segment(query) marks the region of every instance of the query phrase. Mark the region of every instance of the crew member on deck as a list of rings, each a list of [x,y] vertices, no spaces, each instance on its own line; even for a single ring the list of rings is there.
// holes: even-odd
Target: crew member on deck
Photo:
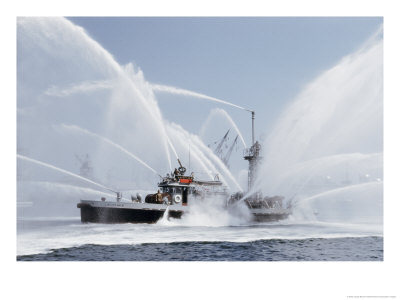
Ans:
[[[160,190],[158,190],[156,196],[156,202],[158,203],[162,203],[162,193],[161,195]]]

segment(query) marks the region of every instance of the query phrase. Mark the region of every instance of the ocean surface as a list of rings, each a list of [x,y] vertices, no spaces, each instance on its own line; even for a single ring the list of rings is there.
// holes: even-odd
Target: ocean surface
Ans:
[[[288,220],[273,223],[234,225],[236,226],[209,226],[189,225],[183,222],[162,220],[157,224],[82,224],[77,217],[63,218],[18,218],[17,223],[17,261],[24,261],[384,261],[382,226],[378,224],[359,223],[355,224],[318,222],[296,222]]]

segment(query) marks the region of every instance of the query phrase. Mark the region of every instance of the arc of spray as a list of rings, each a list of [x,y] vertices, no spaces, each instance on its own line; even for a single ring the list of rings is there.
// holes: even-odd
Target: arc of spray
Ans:
[[[245,148],[247,148],[247,146],[242,135],[242,134],[236,124],[228,113],[223,109],[219,108],[216,108],[212,110],[205,122],[204,122],[200,131],[200,135],[203,135],[205,130],[208,126],[209,123],[214,115],[218,115],[218,114],[225,118],[230,124],[236,132],[240,138],[240,140]]]
[[[91,188],[87,188],[73,185],[56,182],[42,181],[30,181],[27,183],[40,186],[45,188],[51,186],[51,187],[62,188],[71,190],[74,189],[79,191],[80,192],[87,192],[99,194],[114,197],[114,195],[113,194],[97,190]]]
[[[217,102],[224,104],[244,110],[250,112],[252,112],[252,110],[245,108],[227,101],[212,97],[199,93],[183,89],[170,86],[163,85],[157,84],[152,84],[150,85],[153,90],[154,91],[163,92],[182,95],[186,96],[190,96],[207,100]]]
[[[221,109],[221,110],[226,117],[227,119],[231,124],[232,125],[239,136],[242,143],[245,148],[247,148],[247,146],[241,133],[239,129],[236,124],[230,116],[226,111]]]
[[[79,127],[75,125],[70,125],[62,124],[61,126],[66,129],[78,131],[84,133],[88,135],[93,136],[102,140],[126,154],[133,158],[157,175],[161,177],[162,177],[159,173],[142,160],[118,144],[102,136]]]
[[[173,151],[176,158],[177,159],[179,160],[179,158],[175,148],[172,143],[169,137],[168,136],[167,134],[166,137],[166,138],[169,145]]]
[[[203,99],[220,103],[234,107],[251,113],[252,117],[252,144],[254,144],[254,121],[255,111],[232,103],[227,101],[212,97],[199,93],[183,89],[170,86],[163,85],[157,84],[150,84],[150,86],[155,92],[160,91],[158,92],[163,92],[181,95],[188,96],[190,96]],[[242,142],[245,144],[243,138],[241,137]]]
[[[98,42],[94,40],[83,31],[81,31],[82,36],[87,43],[97,52],[101,53],[104,57],[106,61],[110,66],[113,71],[118,75],[125,79],[127,79],[131,82],[130,87],[134,89],[137,93],[139,101],[143,104],[144,109],[148,111],[151,116],[153,116],[156,122],[159,118],[154,112],[154,110],[149,107],[148,102],[140,91],[136,85],[127,74],[125,70],[121,66],[113,57],[110,53],[101,46]],[[74,31],[77,28],[81,28],[70,21],[64,18],[61,19],[67,26],[70,26]],[[169,162],[170,168],[172,168],[171,164],[170,153],[167,144],[165,140],[163,140],[166,146],[168,162]],[[165,127],[162,122],[157,122],[163,132],[166,133]]]
[[[44,162],[18,154],[17,153],[17,158],[31,162],[35,164],[43,166],[60,172],[71,176],[75,177],[92,184],[112,192],[115,193],[119,193],[105,186],[100,184],[81,176],[63,169]]]

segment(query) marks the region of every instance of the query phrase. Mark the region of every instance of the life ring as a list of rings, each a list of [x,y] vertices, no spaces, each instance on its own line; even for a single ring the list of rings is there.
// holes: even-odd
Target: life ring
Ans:
[[[174,198],[175,203],[180,203],[182,200],[182,196],[180,195],[175,195]]]

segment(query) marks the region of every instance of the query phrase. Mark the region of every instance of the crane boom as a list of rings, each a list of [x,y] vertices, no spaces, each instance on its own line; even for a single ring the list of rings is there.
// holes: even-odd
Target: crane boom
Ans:
[[[222,146],[226,140],[230,130],[229,128],[228,130],[217,146],[215,149],[214,153],[218,155],[216,156],[220,156],[222,153],[221,154],[222,148],[221,150]]]
[[[223,161],[229,168],[229,160],[234,147],[237,143],[237,140],[239,136],[237,135],[228,151],[227,152],[224,158],[223,157]]]

